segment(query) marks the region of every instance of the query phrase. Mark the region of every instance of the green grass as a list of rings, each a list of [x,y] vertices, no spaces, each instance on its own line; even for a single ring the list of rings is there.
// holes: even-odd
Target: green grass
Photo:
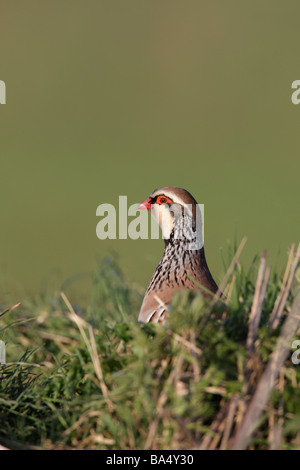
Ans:
[[[265,266],[265,257],[255,259],[246,273],[238,260],[231,265],[225,289],[229,301],[209,303],[200,296],[187,292],[174,298],[172,314],[166,327],[137,324],[137,317],[143,293],[128,285],[115,259],[106,259],[99,265],[90,294],[90,300],[86,306],[72,306],[72,300],[59,292],[49,292],[33,300],[28,299],[0,316],[0,339],[6,342],[6,365],[0,366],[0,445],[14,449],[32,448],[37,449],[214,449],[228,449],[235,445],[237,436],[241,436],[243,423],[254,400],[265,371],[294,304],[299,279],[296,272],[295,254],[291,252],[291,261],[285,276]],[[283,363],[275,373],[274,383],[267,395],[266,403],[258,417],[255,430],[244,442],[244,448],[257,449],[281,448],[292,449],[299,447],[300,397],[300,367],[291,362],[290,342],[282,357]],[[277,327],[272,327],[270,320],[276,299],[284,299]],[[224,270],[227,271],[236,250],[231,249],[224,259]],[[254,306],[259,292],[263,294],[264,304]],[[258,329],[254,325],[260,317]],[[294,278],[293,285],[287,285]]]

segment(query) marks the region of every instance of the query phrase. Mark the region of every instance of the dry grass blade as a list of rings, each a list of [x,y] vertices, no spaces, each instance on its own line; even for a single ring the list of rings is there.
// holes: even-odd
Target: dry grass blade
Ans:
[[[277,313],[283,293],[286,286],[286,285],[290,271],[291,265],[293,259],[295,247],[295,246],[294,242],[291,247],[289,255],[288,260],[284,274],[281,286],[280,291],[274,304],[274,305],[269,321],[271,327],[276,317]]]
[[[229,306],[233,290],[236,280],[236,275],[233,275],[231,282],[228,289],[228,292],[226,296],[226,305]]]
[[[272,429],[272,432],[270,432],[269,439],[270,443],[269,448],[269,450],[280,450],[280,444],[282,437],[283,424],[283,420],[280,420],[280,422],[274,425]]]
[[[18,302],[18,303],[9,308],[4,311],[0,313],[0,317],[7,313],[8,313],[15,309],[21,305],[21,302]]]
[[[61,295],[69,310],[69,317],[77,326],[83,338],[89,352],[95,371],[96,375],[98,379],[101,391],[110,411],[114,410],[113,409],[113,404],[109,397],[109,392],[104,380],[101,366],[98,353],[97,351],[95,339],[92,327],[88,324],[80,317],[76,314],[71,304],[64,293],[61,291]],[[87,335],[84,328],[88,329],[90,339],[88,339]]]
[[[194,344],[176,333],[171,330],[167,330],[168,333],[178,342],[184,345],[189,350],[193,352],[200,357],[203,355],[203,351]]]
[[[285,306],[292,284],[300,259],[300,242],[299,244],[294,259],[291,266],[290,273],[289,277],[283,290],[279,297],[278,305],[274,313],[272,312],[270,323],[272,328],[275,329],[278,327]],[[289,261],[288,264],[289,267]]]
[[[96,417],[100,419],[101,417],[101,412],[93,410],[87,410],[87,411],[80,416],[80,417],[74,424],[64,431],[64,433],[66,436],[71,434],[72,432],[77,430],[89,420],[92,418]],[[91,434],[85,439],[91,439],[92,436],[93,443],[98,443],[108,445],[114,445],[115,443],[116,442],[112,439],[106,438],[102,435],[100,434]],[[84,441],[79,442],[83,448],[84,446]]]
[[[156,415],[154,419],[151,423],[149,427],[149,431],[145,442],[144,449],[149,450],[152,448],[157,428],[159,422],[163,413],[164,407],[166,403],[168,398],[168,394],[166,388],[170,386],[170,384],[175,383],[179,378],[179,373],[182,367],[183,360],[183,356],[179,355],[176,359],[175,364],[167,380],[166,385],[162,391],[158,399],[156,409]]]
[[[165,310],[168,310],[168,306],[165,304],[163,300],[162,301],[158,295],[154,295],[154,297],[158,304],[158,307],[162,306]]]
[[[206,434],[197,450],[206,450],[210,449],[211,450],[215,449],[219,441],[220,441],[221,435],[225,427],[225,422],[227,418],[229,406],[230,406],[230,402],[226,402],[220,410],[210,427],[211,432]]]
[[[242,251],[247,241],[247,237],[244,237],[241,242],[238,248],[222,281],[216,293],[215,293],[209,308],[206,314],[203,318],[200,325],[201,329],[203,327],[210,315],[215,305],[218,301],[219,300],[221,300],[220,296],[224,290],[233,271],[236,265],[237,264]],[[226,305],[226,302],[223,303]]]
[[[291,311],[288,315],[283,325],[282,332],[277,341],[275,349],[259,382],[244,418],[236,434],[232,447],[233,450],[246,449],[250,441],[257,426],[259,420],[265,408],[271,392],[278,377],[281,369],[289,353],[292,340],[296,332],[300,322],[300,287],[298,289]]]
[[[238,395],[232,395],[230,402],[228,413],[226,418],[224,431],[220,447],[220,450],[226,450],[228,447],[228,443],[231,431],[233,424],[236,411],[238,405],[238,401],[239,399]]]
[[[244,247],[247,241],[247,237],[243,237],[243,238],[237,250],[223,279],[214,297],[213,303],[216,303],[219,297],[225,288],[230,277],[238,261]]]
[[[254,343],[261,316],[262,308],[265,296],[266,291],[270,276],[271,271],[271,267],[269,265],[266,270],[266,252],[264,252],[261,261],[258,273],[257,279],[252,306],[249,318],[249,327],[247,341],[246,345],[248,350],[253,350],[254,346]]]
[[[283,398],[279,402],[275,411],[275,409],[270,409],[269,420],[269,429],[268,436],[269,446],[269,450],[279,450],[281,445],[283,431],[284,417],[284,409]],[[286,369],[282,367],[280,374],[279,380],[278,380],[276,385],[282,395],[284,391],[285,381],[284,377]]]

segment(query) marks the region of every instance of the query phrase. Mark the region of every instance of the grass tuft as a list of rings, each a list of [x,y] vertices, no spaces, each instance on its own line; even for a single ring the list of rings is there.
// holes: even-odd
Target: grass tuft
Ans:
[[[74,306],[64,293],[44,293],[42,299],[22,302],[0,312],[0,340],[6,344],[6,364],[0,365],[0,445],[13,449],[266,449],[299,449],[300,395],[300,366],[292,362],[292,343],[299,333],[300,299],[298,272],[300,249],[292,246],[284,273],[274,272],[268,264],[266,253],[256,258],[247,273],[238,260],[244,244],[243,240],[237,250],[230,250],[224,264],[224,281],[221,285],[226,300],[210,302],[192,292],[183,292],[175,297],[167,326],[136,323],[142,296],[126,282],[115,260],[107,259],[101,263],[95,275],[88,306]]]

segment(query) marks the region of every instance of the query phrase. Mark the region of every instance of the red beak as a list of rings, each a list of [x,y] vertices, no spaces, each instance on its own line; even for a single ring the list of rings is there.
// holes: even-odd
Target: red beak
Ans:
[[[151,208],[151,198],[148,198],[148,199],[144,201],[139,204],[139,209],[145,209],[150,210]]]

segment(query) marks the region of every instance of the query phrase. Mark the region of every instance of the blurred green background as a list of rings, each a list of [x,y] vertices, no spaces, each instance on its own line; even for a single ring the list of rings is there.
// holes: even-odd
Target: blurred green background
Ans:
[[[0,277],[2,294],[23,291],[35,293],[52,283],[59,285],[73,275],[76,279],[72,285],[74,295],[82,298],[88,293],[89,285],[83,274],[95,270],[98,260],[113,251],[119,253],[120,264],[130,281],[144,289],[163,251],[162,240],[98,240],[96,236],[96,207],[102,203],[117,204],[119,195],[127,195],[129,205],[145,199],[154,188],[166,185],[176,185],[188,189],[200,203],[205,203],[205,243],[208,262],[217,282],[222,274],[220,249],[236,238],[249,237],[242,256],[245,264],[267,247],[269,263],[283,265],[290,244],[299,240],[300,109],[291,102],[291,83],[299,78],[300,0],[209,1],[143,0],[53,0],[48,2],[37,0],[2,2],[0,8],[0,79],[6,82],[8,104],[0,106],[0,130],[1,174]]]

